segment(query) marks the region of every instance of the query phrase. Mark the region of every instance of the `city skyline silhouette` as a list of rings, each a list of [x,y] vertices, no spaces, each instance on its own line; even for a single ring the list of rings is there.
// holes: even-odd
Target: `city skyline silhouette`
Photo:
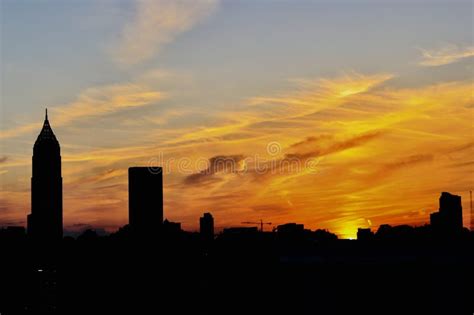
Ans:
[[[49,123],[47,109],[45,109],[45,119],[41,130],[34,145],[33,156],[31,187],[31,205],[32,213],[27,216],[27,230],[30,235],[39,234],[34,238],[56,240],[62,238],[63,228],[62,219],[63,215],[62,204],[62,186],[60,145]],[[155,165],[150,165],[142,167],[128,167],[129,188],[128,215],[131,229],[144,232],[155,229],[160,230],[164,219],[163,202],[163,167]],[[430,213],[430,224],[440,231],[445,230],[452,234],[459,233],[463,228],[463,210],[460,196],[454,196],[447,192],[443,192],[440,198],[439,206],[439,212]],[[223,170],[232,173],[238,168],[235,158],[224,157],[215,159],[208,168],[194,175],[207,176]],[[249,225],[260,226],[260,231],[263,232],[263,224],[272,226],[272,222],[264,222],[261,218],[258,222],[244,221],[240,225]],[[472,221],[473,213],[472,200],[469,216],[471,224],[468,228],[473,229]],[[357,231],[357,236],[363,229],[370,233],[372,228],[366,228],[360,226]],[[214,233],[214,222],[212,218],[212,233]],[[222,231],[226,231],[230,227],[223,227]],[[269,170],[263,169],[263,174]],[[380,225],[386,226],[387,222]],[[202,221],[199,225],[201,230]]]
[[[0,0],[0,189],[0,315],[151,314],[289,314],[294,315],[371,314],[474,314],[474,211],[472,191],[474,186],[473,3],[467,0],[379,1],[264,0],[246,1],[218,0],[124,0],[120,1]]]
[[[56,181],[56,187],[49,193],[43,191],[42,195],[55,194],[49,199],[56,200],[51,207],[51,213],[47,215],[43,213],[44,218],[50,218],[45,222],[52,221],[51,214],[55,212],[57,219],[55,219],[57,229],[56,235],[62,235],[63,228],[62,223],[58,225],[62,220],[62,196],[61,159],[59,151],[59,144],[51,128],[48,118],[47,109],[45,109],[45,118],[43,126],[34,146],[34,153],[39,152],[33,155],[32,198],[31,209],[44,207],[40,203],[50,202],[45,199],[41,201],[34,195],[41,195],[33,193],[33,186],[37,187],[36,190],[46,189],[52,179],[44,180],[41,184],[41,179],[37,179],[48,172],[58,173]],[[202,178],[210,177],[219,172],[226,174],[243,173],[241,174],[254,173],[260,176],[265,176],[277,172],[286,173],[299,172],[303,168],[308,168],[307,161],[298,157],[287,157],[282,160],[264,160],[261,163],[258,156],[250,162],[256,164],[255,169],[248,171],[247,169],[241,170],[242,157],[224,156],[213,157],[204,169],[199,172],[186,176],[193,185],[206,184]],[[147,174],[152,177],[157,174],[163,176],[164,171],[168,166],[164,167],[152,165],[139,167],[137,166],[128,168],[129,172],[133,170],[139,171],[141,168],[142,178],[146,178]],[[459,213],[458,218],[462,218],[460,224],[472,229],[472,224],[473,218],[471,200],[469,201],[470,208],[463,212],[462,204],[459,205]],[[86,228],[81,228],[83,222],[73,222],[71,227],[77,227],[70,230],[66,230],[66,235],[79,235],[82,231],[93,229],[102,230],[101,226],[86,225]],[[354,236],[359,228],[369,229],[374,229],[391,222],[382,222],[377,226],[373,226],[371,220],[367,218],[367,222],[359,226],[351,227],[355,229]],[[244,226],[250,223],[256,226],[262,226],[263,219],[261,217],[252,221],[242,221],[230,225],[234,226]],[[157,221],[159,217],[163,222],[163,214],[158,214],[163,212],[163,197],[157,196],[161,201],[162,209],[150,217]],[[28,230],[32,229],[34,219],[31,213],[25,221]],[[41,157],[45,150],[51,150],[53,155],[58,156],[53,158],[45,157]],[[271,152],[272,146],[277,146],[277,150],[281,150],[278,142],[272,142],[267,147],[267,151]],[[433,218],[427,217],[426,222],[421,224],[415,224],[417,227],[432,222]],[[35,172],[35,164],[46,163],[44,170],[36,166],[37,171]],[[152,224],[151,220],[143,219],[141,224]],[[315,174],[317,174],[318,160],[311,160],[316,161],[314,169]],[[218,231],[222,231],[231,226],[225,226],[221,225]],[[55,228],[48,226],[45,229],[52,233]],[[116,229],[101,232],[104,233],[112,233],[117,230],[120,226]],[[130,206],[128,206],[128,216],[130,219]],[[161,160],[151,160],[154,162],[164,162]],[[54,162],[56,166],[47,166]],[[1,224],[5,227],[13,224]],[[142,207],[148,202],[143,201]],[[129,188],[131,178],[129,174]],[[200,216],[198,211],[195,216]],[[324,227],[317,227],[316,229],[320,228],[325,229]],[[281,225],[286,223],[280,221]],[[51,167],[56,168],[56,170],[49,168]],[[273,224],[275,227],[280,224]],[[191,229],[192,232],[198,229]],[[140,198],[136,198],[138,203]],[[130,199],[126,202],[130,203]],[[37,220],[42,220],[41,217]]]
[[[28,227],[10,226],[0,229],[0,245],[6,258],[0,265],[0,274],[7,284],[0,292],[0,312],[7,314],[21,314],[106,313],[112,310],[143,312],[156,308],[156,300],[163,311],[185,301],[193,303],[180,306],[181,311],[191,311],[200,314],[219,314],[223,305],[244,299],[262,311],[285,310],[292,313],[336,312],[362,310],[357,303],[370,291],[372,304],[381,307],[396,297],[399,312],[410,308],[418,313],[437,314],[449,313],[460,314],[474,310],[468,283],[474,279],[472,270],[474,233],[463,226],[461,197],[443,191],[439,199],[439,210],[430,214],[430,223],[419,227],[383,224],[376,230],[358,227],[357,240],[345,240],[325,229],[309,230],[301,223],[289,222],[275,226],[271,231],[265,231],[264,226],[273,224],[262,220],[241,222],[248,226],[228,227],[216,233],[213,214],[207,211],[199,219],[200,233],[183,231],[181,223],[169,221],[163,208],[164,185],[163,168],[156,165],[129,168],[129,223],[109,235],[100,235],[92,229],[85,230],[75,239],[69,236],[62,238],[62,187],[60,146],[51,128],[46,110],[44,123],[33,149],[33,172],[31,188],[32,213],[28,215]],[[368,271],[391,281],[380,285],[381,291],[360,283]],[[348,294],[334,293],[340,282],[358,284],[361,292]],[[398,287],[421,273],[423,281],[399,294]],[[337,305],[337,298],[351,299],[355,305]],[[214,301],[202,304],[197,302],[211,293]],[[421,291],[424,300],[413,300],[410,296]],[[258,285],[248,285],[247,278],[260,280]],[[163,285],[159,290],[150,289],[151,282]],[[198,286],[183,293],[183,284]],[[229,167],[225,158],[217,169]],[[76,300],[81,294],[87,298],[78,305]],[[318,297],[318,305],[312,305],[313,293]],[[263,295],[257,291],[263,288],[267,291]],[[239,305],[236,309],[243,311],[247,308]],[[119,296],[121,302],[112,304]],[[308,279],[316,282],[309,286]],[[449,286],[450,292],[441,291]]]

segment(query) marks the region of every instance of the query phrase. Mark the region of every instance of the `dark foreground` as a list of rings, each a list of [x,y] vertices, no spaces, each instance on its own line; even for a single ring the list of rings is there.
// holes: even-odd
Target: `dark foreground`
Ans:
[[[220,238],[212,242],[204,242],[192,234],[147,242],[122,238],[87,236],[77,240],[65,239],[56,247],[45,247],[22,238],[13,242],[7,239],[1,240],[0,301],[0,314],[9,314],[327,314],[474,314],[474,244],[472,234],[462,239],[449,241],[373,240],[367,242],[338,240],[309,241],[292,239],[286,240],[277,239],[272,233],[251,236]]]

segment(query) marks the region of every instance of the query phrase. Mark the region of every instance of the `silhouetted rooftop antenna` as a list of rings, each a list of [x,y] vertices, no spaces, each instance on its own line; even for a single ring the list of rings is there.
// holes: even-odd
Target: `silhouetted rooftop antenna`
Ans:
[[[45,120],[48,120],[48,112],[46,107],[45,112]]]

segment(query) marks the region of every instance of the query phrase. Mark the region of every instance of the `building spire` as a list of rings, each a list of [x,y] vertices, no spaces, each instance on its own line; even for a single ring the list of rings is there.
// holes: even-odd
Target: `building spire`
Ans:
[[[45,110],[45,118],[42,129],[39,135],[38,134],[37,142],[39,141],[48,140],[52,140],[57,141],[57,140],[51,128],[48,118],[48,112],[46,107]]]

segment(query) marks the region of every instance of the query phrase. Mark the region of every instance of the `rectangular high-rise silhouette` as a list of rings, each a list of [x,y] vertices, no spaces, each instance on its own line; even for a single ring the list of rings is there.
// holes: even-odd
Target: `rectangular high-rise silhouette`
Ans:
[[[161,167],[130,167],[128,172],[129,178],[129,224],[133,232],[137,234],[153,234],[158,233],[161,229],[163,221],[163,180]]]
[[[208,241],[212,241],[214,238],[214,221],[213,217],[211,213],[204,213],[199,222],[200,222],[200,234],[203,240]]]
[[[442,193],[439,199],[439,212],[433,213],[430,216],[430,223],[435,231],[435,232],[444,234],[449,235],[454,235],[458,234],[462,231],[463,227],[462,208],[461,196],[453,195],[447,192],[442,192]]]

